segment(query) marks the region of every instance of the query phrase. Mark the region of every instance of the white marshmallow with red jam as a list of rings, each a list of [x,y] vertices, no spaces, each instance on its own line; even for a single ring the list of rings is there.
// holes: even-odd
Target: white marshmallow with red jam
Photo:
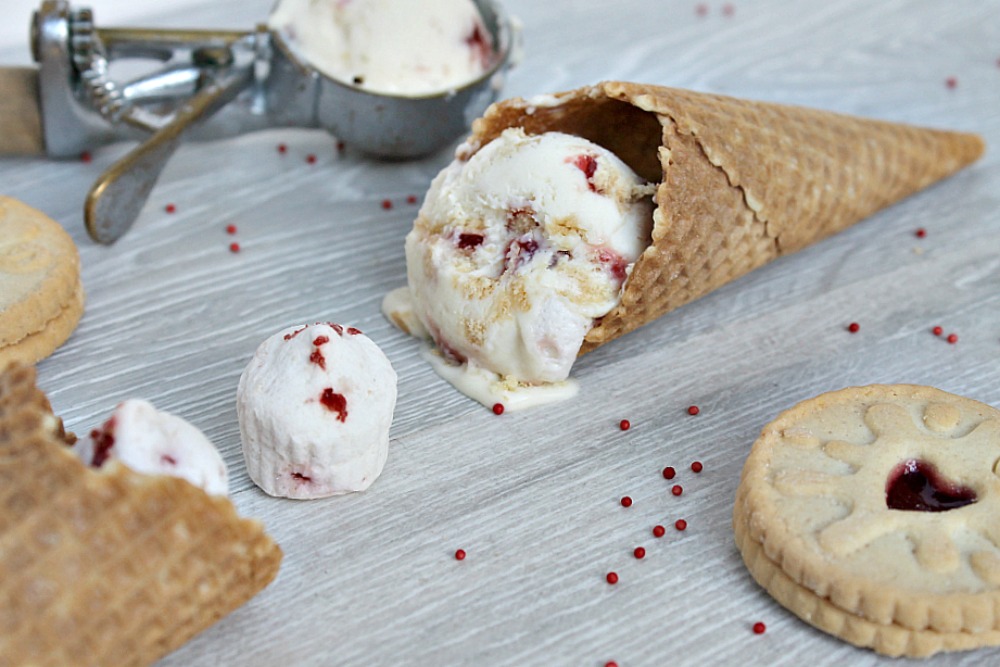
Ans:
[[[111,461],[118,461],[137,472],[154,475],[170,475],[182,478],[211,494],[224,496],[228,494],[228,474],[226,466],[218,450],[199,429],[180,417],[158,410],[148,402],[140,399],[129,399],[119,404],[106,422],[99,428],[93,430],[88,438],[81,438],[73,447],[73,451],[88,465],[100,467]]]
[[[566,383],[585,336],[595,322],[618,304],[624,283],[636,259],[651,241],[654,184],[646,183],[612,152],[581,137],[553,132],[533,136],[513,127],[466,159],[467,147],[460,147],[457,159],[434,179],[405,245],[410,303],[402,309],[406,294],[394,293],[383,308],[393,321],[416,320],[431,338],[442,356],[436,369],[464,393],[487,405],[499,400],[509,409],[571,397],[574,389]]]
[[[381,473],[387,458],[390,431],[397,395],[397,375],[382,350],[359,330],[330,322],[287,328],[262,342],[240,378],[237,395],[237,409],[244,457],[250,478],[268,495],[298,499],[314,499],[366,490]]]
[[[308,64],[334,79],[379,94],[422,95],[442,93],[472,82],[489,70],[495,59],[491,36],[473,0],[279,0],[269,19],[269,27],[281,35],[290,48]]]

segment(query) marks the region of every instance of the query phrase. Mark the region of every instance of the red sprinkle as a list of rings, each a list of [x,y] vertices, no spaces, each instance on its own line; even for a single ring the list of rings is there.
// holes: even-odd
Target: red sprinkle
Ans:
[[[345,142],[341,141],[337,141],[336,148],[338,152],[341,152],[345,150],[346,146]]]
[[[620,502],[622,506],[627,508],[631,506],[633,502],[632,498],[629,496],[625,496],[621,498]]]
[[[730,4],[723,5],[722,11],[723,15],[728,17],[733,16],[735,10],[734,6]]]
[[[700,412],[699,406],[694,405],[690,406],[689,406],[687,410],[688,414],[694,416],[694,415],[698,415]]]
[[[654,537],[660,538],[664,536],[665,530],[664,526],[660,525],[656,525],[652,530]]]
[[[675,496],[679,496],[683,493],[683,489],[681,485],[674,485],[671,489],[671,493]]]
[[[617,662],[613,661],[610,661],[606,663],[604,667],[619,667]]]
[[[346,331],[348,335],[358,335],[362,334],[362,331],[354,327],[347,327]]]
[[[458,549],[457,551],[456,549],[454,556],[456,560],[460,561],[464,560],[466,556],[466,552],[462,549]]]
[[[317,160],[317,157],[313,154],[308,154],[306,158],[306,162],[309,164],[315,164]]]
[[[696,473],[700,473],[703,469],[703,464],[699,461],[693,461],[690,467],[692,471]]]
[[[231,235],[236,234],[237,230],[237,229],[236,225],[232,224],[230,224],[226,226],[226,232]]]
[[[607,573],[606,578],[607,583],[613,585],[618,583],[619,579],[618,574],[612,571],[612,572]]]
[[[343,394],[335,393],[331,387],[327,387],[322,392],[319,400],[329,411],[336,412],[338,421],[345,422],[348,414],[346,397]]]
[[[678,531],[682,531],[686,530],[687,526],[687,521],[683,519],[679,519],[674,523],[675,527]]]
[[[958,86],[958,81],[956,77],[950,76],[945,80],[945,84],[948,89],[954,89]]]
[[[496,403],[492,406],[492,410],[495,415],[502,415],[505,410],[503,403]]]
[[[917,228],[914,233],[917,238],[925,238],[927,234],[926,229],[922,228]]]
[[[619,426],[622,431],[626,431],[630,429],[631,425],[630,421],[625,419],[624,419],[620,421]]]
[[[753,632],[756,634],[764,634],[766,630],[766,625],[762,622],[756,622],[753,626]]]
[[[277,151],[281,154],[285,154],[287,151],[287,145],[283,143],[279,143],[277,147]]]
[[[636,559],[642,559],[646,556],[646,551],[642,546],[634,548],[633,554]]]
[[[80,155],[80,160],[84,163],[90,163],[92,160],[92,154],[88,151],[83,151]]]
[[[703,17],[708,14],[708,6],[705,4],[698,4],[695,9],[696,15]]]
[[[671,466],[667,466],[662,470],[662,475],[665,479],[670,480],[674,478],[676,473],[675,469]]]
[[[953,333],[948,335],[946,339],[949,344],[954,344],[958,342],[958,335]]]
[[[416,204],[418,200],[417,196],[413,195],[408,195],[406,199],[407,203],[410,204]]]
[[[856,333],[860,330],[860,326],[858,322],[853,322],[849,324],[847,328],[850,333]]]
[[[165,206],[165,212],[169,214],[175,213],[176,211],[176,207],[174,204],[170,203]]]
[[[932,334],[935,336],[941,336],[943,333],[943,328],[940,326],[935,326],[932,330]]]
[[[381,204],[381,205],[384,210],[388,210],[392,209],[393,205],[391,200],[388,199],[384,199]]]
[[[229,245],[229,249],[232,253],[236,253],[240,252],[240,247],[239,243],[234,242]]]

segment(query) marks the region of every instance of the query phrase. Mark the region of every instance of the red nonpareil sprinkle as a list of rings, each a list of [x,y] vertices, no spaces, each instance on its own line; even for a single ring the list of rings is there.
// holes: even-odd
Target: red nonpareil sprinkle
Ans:
[[[675,496],[679,496],[683,493],[683,489],[681,485],[674,485],[671,489],[671,493]]]
[[[917,228],[914,233],[917,238],[925,238],[927,234],[927,233],[926,229],[922,228]]]
[[[79,155],[81,162],[86,163],[90,163],[92,160],[92,154],[88,151],[84,151]]]
[[[340,152],[344,151],[346,147],[345,142],[341,141],[337,141],[336,146],[337,151]]]
[[[505,409],[503,403],[496,403],[492,406],[492,410],[495,415],[502,415]]]
[[[620,421],[619,426],[620,430],[625,431],[629,430],[631,428],[631,424],[629,420],[625,419],[624,419]]]
[[[633,502],[632,498],[629,496],[625,496],[620,499],[620,503],[623,507],[627,508],[632,506]]]
[[[277,145],[277,150],[279,154],[285,154],[287,151],[287,145],[283,143],[281,143]]]
[[[708,6],[705,4],[698,4],[695,8],[695,12],[698,16],[702,17],[707,16],[708,12]]]
[[[860,326],[858,322],[853,322],[848,325],[847,330],[851,333],[856,333],[860,330]]]
[[[172,203],[165,205],[165,212],[169,214],[172,214],[176,212],[176,206]]]
[[[618,667],[618,663],[614,661],[610,661],[606,663],[604,667]]]
[[[652,530],[652,534],[657,538],[662,538],[665,534],[665,527],[661,525],[656,525]]]
[[[683,531],[687,529],[687,524],[686,520],[682,519],[678,519],[674,525],[677,531]]]
[[[233,235],[237,233],[237,228],[235,224],[230,224],[226,226],[226,230],[227,234]]]
[[[456,560],[461,561],[465,559],[466,555],[467,555],[465,550],[461,549],[457,549],[455,552],[454,556]]]
[[[290,340],[296,337],[300,333],[308,328],[308,325],[304,325],[304,326],[289,333],[284,335],[283,338],[286,341]]]
[[[731,4],[727,4],[723,6],[722,11],[723,15],[729,17],[733,16],[735,11],[735,7]]]
[[[362,331],[354,327],[348,327],[346,331],[348,335],[358,335],[362,334]]]
[[[766,625],[762,622],[756,622],[752,627],[753,632],[758,635],[765,633],[766,629]]]
[[[414,195],[408,195],[405,201],[409,204],[416,204],[418,200],[418,197]]]
[[[646,550],[642,546],[634,548],[633,554],[636,559],[643,559],[646,554]]]
[[[306,157],[306,162],[309,164],[315,164],[317,160],[317,159],[316,155],[312,154],[308,154]]]
[[[932,330],[932,334],[935,336],[941,336],[943,333],[943,328],[940,326],[935,326]]]
[[[317,348],[310,353],[309,361],[324,370],[326,370],[325,357],[321,351]]]
[[[393,206],[392,201],[388,199],[384,199],[381,203],[381,207],[385,210],[389,210],[393,208]]]
[[[676,470],[671,466],[666,466],[662,471],[662,475],[665,479],[670,480],[674,478],[676,474]]]
[[[231,253],[236,253],[240,252],[240,244],[235,242],[234,242],[229,245],[229,249]]]
[[[699,461],[693,461],[690,467],[692,471],[696,473],[700,473],[703,469],[703,464]]]
[[[949,344],[954,344],[958,342],[958,335],[954,333],[948,335],[946,339]]]
[[[951,76],[945,79],[945,84],[948,89],[954,89],[958,86],[958,81],[955,76]]]
[[[699,414],[700,413],[700,409],[697,405],[692,405],[687,408],[687,410],[688,414],[694,416]]]
[[[618,583],[619,579],[618,574],[612,571],[612,572],[607,573],[606,578],[607,583],[613,585]]]

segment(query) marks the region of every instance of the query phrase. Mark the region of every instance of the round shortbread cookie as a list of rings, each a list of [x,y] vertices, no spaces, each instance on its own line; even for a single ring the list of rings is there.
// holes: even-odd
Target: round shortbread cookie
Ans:
[[[69,303],[50,321],[40,330],[30,334],[10,345],[0,346],[0,368],[9,363],[33,364],[51,354],[68,339],[75,329],[84,311],[85,296],[82,286],[78,285]]]
[[[806,401],[785,412],[763,429],[744,466],[733,519],[745,521],[749,536],[790,579],[846,613],[883,626],[898,625],[911,630],[945,633],[976,633],[1000,629],[1000,478],[995,470],[1000,458],[1000,410],[934,388],[909,385],[874,385],[828,393]]]
[[[60,225],[39,211],[10,197],[0,196],[0,346],[12,345],[31,335],[41,331],[51,322],[57,319],[73,301],[80,287],[80,267],[78,250],[70,237]]]
[[[944,651],[958,651],[1000,645],[1000,630],[989,630],[979,633],[963,632],[948,633],[929,630],[913,630],[897,624],[881,625],[848,613],[795,582],[764,554],[762,546],[748,536],[745,521],[740,517],[734,517],[734,531],[737,545],[748,569],[753,577],[777,602],[814,627],[858,647],[869,648],[881,654],[893,657],[923,658]]]

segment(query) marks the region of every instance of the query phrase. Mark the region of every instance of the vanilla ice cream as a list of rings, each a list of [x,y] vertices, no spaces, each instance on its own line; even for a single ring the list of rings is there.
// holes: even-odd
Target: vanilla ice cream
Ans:
[[[109,419],[99,428],[95,428],[87,438],[80,438],[72,449],[86,464],[98,467],[115,460],[140,473],[178,476],[214,495],[228,495],[228,474],[225,464],[216,448],[199,429],[177,416],[158,410],[145,400],[129,399],[119,404]]]
[[[623,285],[636,259],[651,241],[654,184],[645,183],[613,153],[585,139],[557,132],[531,136],[511,128],[467,159],[458,158],[434,179],[405,245],[409,291],[413,303],[404,308],[398,292],[383,306],[394,321],[419,321],[406,328],[427,332],[447,364],[437,363],[438,371],[463,391],[486,405],[498,399],[510,408],[518,390],[565,382],[592,323],[617,305]]]
[[[241,376],[237,394],[237,409],[244,455],[250,478],[269,495],[301,499],[318,498],[364,490],[380,475],[387,458],[389,435],[397,394],[396,375],[388,359],[374,342],[355,328],[325,323],[287,328],[262,342]]]
[[[469,0],[279,0],[267,23],[301,59],[330,78],[377,93],[405,95],[428,95],[458,88],[477,79],[494,65],[495,58],[492,38],[474,2]]]

